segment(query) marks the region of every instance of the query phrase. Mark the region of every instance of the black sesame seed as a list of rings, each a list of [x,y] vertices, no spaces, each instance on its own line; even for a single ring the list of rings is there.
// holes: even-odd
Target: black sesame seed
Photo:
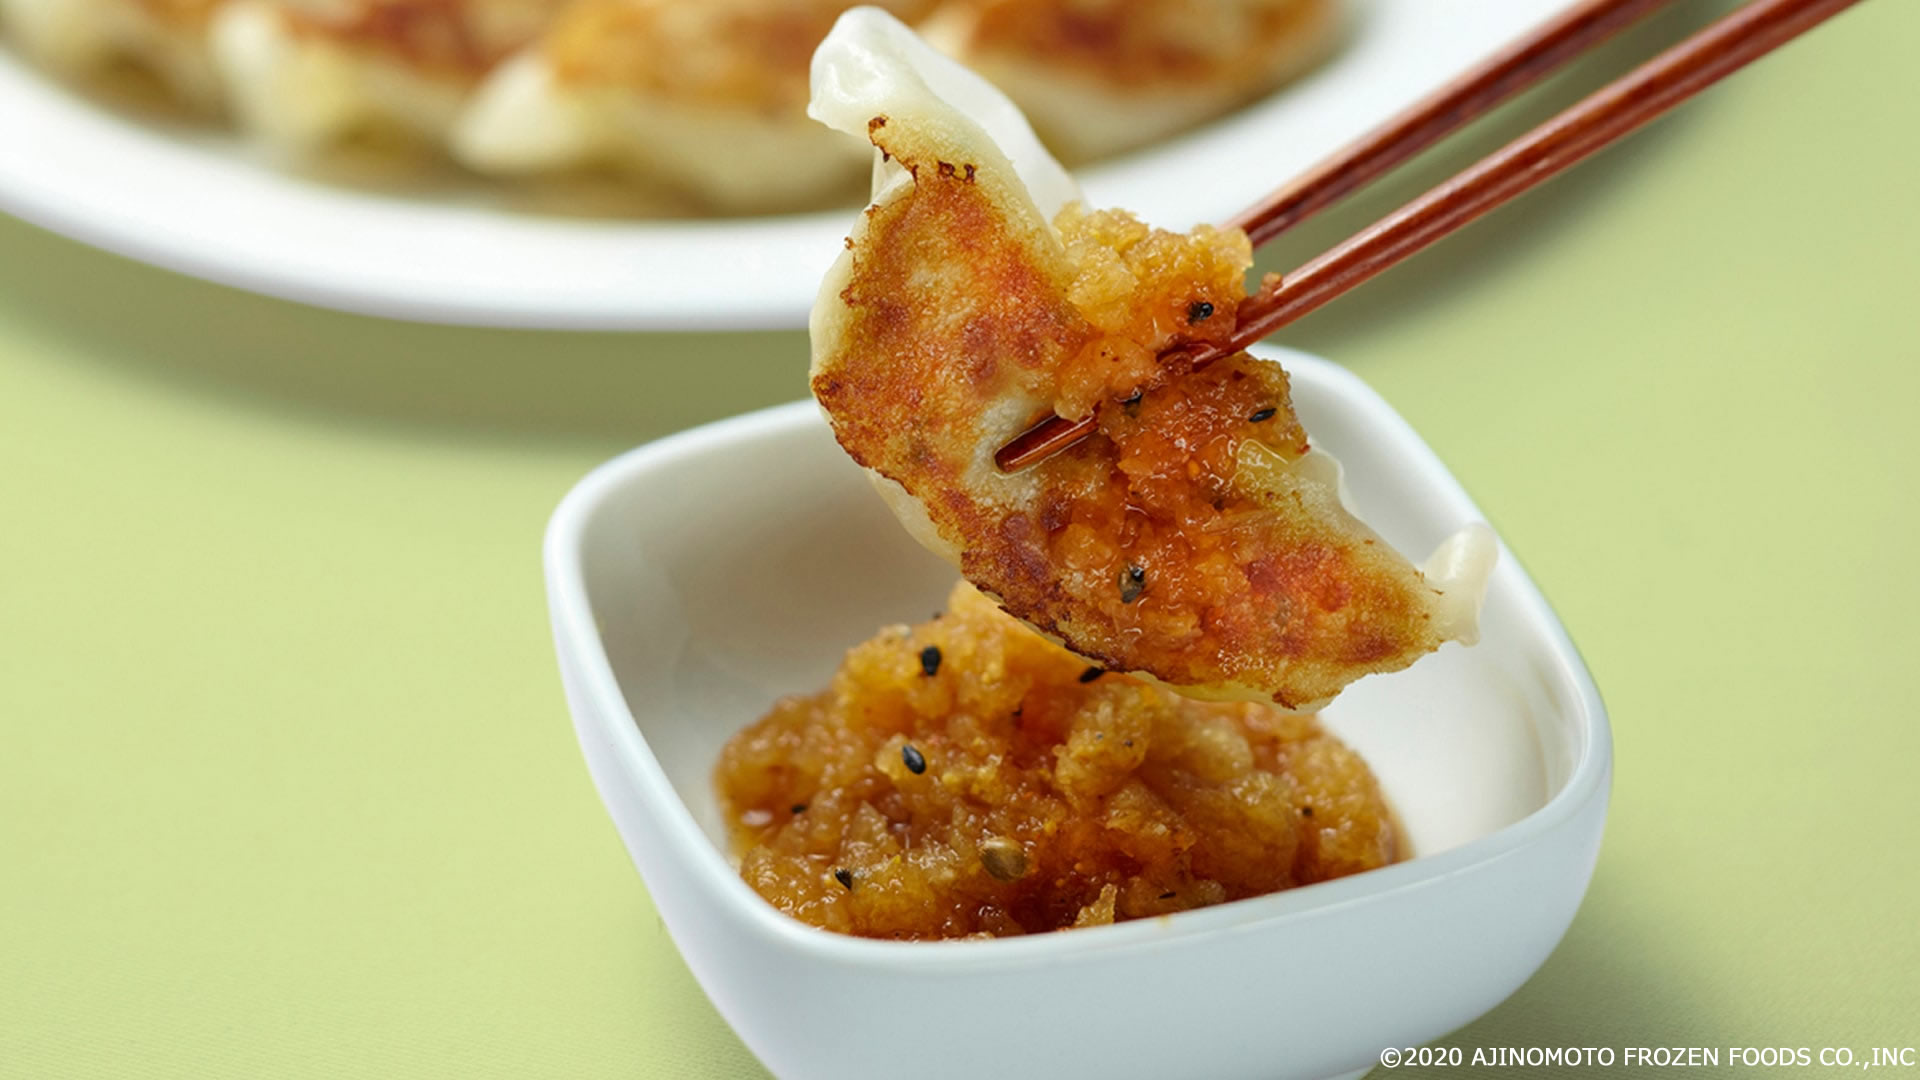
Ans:
[[[1166,900],[1175,898],[1177,892],[1171,891],[1161,893],[1158,899]]]
[[[1129,604],[1135,601],[1144,590],[1145,568],[1129,565],[1123,572],[1120,578],[1120,596],[1123,604]]]
[[[1215,310],[1213,305],[1209,302],[1201,300],[1191,303],[1187,312],[1189,324],[1195,324],[1212,316]]]
[[[804,803],[796,803],[791,806],[790,810],[792,814],[797,815],[804,812],[808,809],[808,804]]]
[[[1078,680],[1082,684],[1090,683],[1098,679],[1105,673],[1105,669],[1097,666],[1092,666],[1083,671]]]
[[[1303,816],[1311,818],[1313,815],[1313,809],[1310,805],[1301,807],[1301,813]]]
[[[853,876],[850,870],[843,869],[836,869],[833,873],[834,878],[847,889],[850,891],[853,886]]]
[[[1122,402],[1123,410],[1128,417],[1137,417],[1140,404],[1143,398],[1143,391],[1137,388],[1130,396]]]
[[[942,653],[938,646],[928,646],[922,650],[919,657],[924,675],[931,677],[937,674],[942,660]]]
[[[907,769],[912,773],[917,775],[925,773],[926,763],[924,756],[917,748],[910,744],[905,744],[902,748],[902,759]]]
[[[1133,745],[1133,741],[1130,739],[1124,739],[1123,742],[1123,747],[1127,748],[1131,748]]]
[[[1253,413],[1249,418],[1249,422],[1254,423],[1260,423],[1270,419],[1276,415],[1277,409],[1273,407],[1267,407]]]

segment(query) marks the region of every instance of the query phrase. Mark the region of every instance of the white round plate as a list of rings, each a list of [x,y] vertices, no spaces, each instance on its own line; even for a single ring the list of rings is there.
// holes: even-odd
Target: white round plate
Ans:
[[[779,217],[661,221],[544,216],[486,198],[484,185],[444,198],[384,194],[301,176],[262,160],[235,135],[152,123],[83,97],[0,51],[0,209],[97,247],[220,283],[323,306],[411,320],[552,329],[731,329],[800,327],[851,220],[851,210]],[[1567,6],[1569,0],[1482,0],[1469,4],[1408,0],[1364,0],[1349,43],[1331,62],[1282,91],[1201,130],[1080,174],[1091,204],[1129,208],[1155,224],[1180,228],[1226,216],[1429,92],[1462,70]]]

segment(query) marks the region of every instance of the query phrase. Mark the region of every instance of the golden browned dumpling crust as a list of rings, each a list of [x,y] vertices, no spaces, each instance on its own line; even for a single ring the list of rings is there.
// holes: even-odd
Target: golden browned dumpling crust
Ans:
[[[1361,675],[1403,668],[1447,638],[1436,589],[1339,504],[1336,482],[1294,415],[1285,371],[1241,353],[1194,372],[1154,359],[1170,344],[1228,336],[1249,257],[1244,237],[1203,228],[1186,237],[1148,229],[1123,214],[1064,211],[1053,229],[1040,219],[1004,160],[989,149],[964,157],[967,137],[874,117],[870,135],[913,179],[869,209],[850,243],[844,288],[816,314],[813,389],[848,454],[906,492],[966,576],[1011,612],[1099,664],[1154,676],[1205,696],[1263,696],[1288,707],[1315,706]],[[993,469],[992,450],[1051,408],[1074,417],[1096,408],[1098,432],[1063,454],[1009,477]]]
[[[299,36],[313,36],[393,56],[418,73],[468,79],[478,78],[538,35],[560,5],[559,0],[360,0],[356,2],[317,4],[289,3],[280,8],[290,30]]]
[[[1319,43],[1335,19],[1333,0],[1081,0],[1039,4],[1026,0],[953,0],[974,15],[970,44],[980,51],[1018,54],[1130,92],[1145,84],[1206,85],[1256,89],[1268,81],[1277,59],[1297,43]]]
[[[952,0],[922,26],[931,39],[994,83],[1018,104],[1052,151],[1066,160],[1088,161],[1141,146],[1223,114],[1308,70],[1337,47],[1343,27],[1343,0],[1063,0],[1037,3],[1030,0]]]
[[[808,67],[813,51],[841,13],[855,4],[838,0],[575,0],[556,19],[542,45],[561,82],[628,87],[675,99],[752,107],[797,116],[807,103]],[[885,0],[877,5],[908,21],[917,20],[935,7],[935,0]]]
[[[717,786],[747,883],[776,907],[808,923],[847,934],[913,939],[1016,935],[1167,914],[1334,878],[1389,864],[1399,855],[1390,811],[1365,763],[1308,717],[1259,705],[1198,703],[1143,682],[1099,671],[1029,631],[962,584],[944,614],[914,628],[894,627],[849,652],[829,691],[787,699],[728,743],[716,771]]]
[[[136,0],[139,6],[158,21],[183,28],[201,28],[224,0]]]

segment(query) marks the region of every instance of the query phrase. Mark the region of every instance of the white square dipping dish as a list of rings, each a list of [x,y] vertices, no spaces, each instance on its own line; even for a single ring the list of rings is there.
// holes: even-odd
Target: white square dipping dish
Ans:
[[[1472,1020],[1508,996],[1538,968],[1566,931],[1591,878],[1607,809],[1612,753],[1604,705],[1563,627],[1505,547],[1489,588],[1478,646],[1448,645],[1406,671],[1359,681],[1322,714],[1329,726],[1366,757],[1403,820],[1416,857],[1373,872],[1174,916],[1016,939],[931,943],[864,940],[810,928],[768,905],[735,874],[710,779],[722,743],[785,694],[820,689],[846,650],[886,624],[921,621],[941,605],[956,572],[909,539],[808,401],[704,426],[636,449],[595,470],[565,498],[548,527],[544,562],[559,663],[579,739],[595,783],[685,961],[727,1021],[775,1075],[796,1080],[898,1077],[1319,1078],[1366,1070],[1385,1047],[1423,1044]],[[1391,543],[1416,559],[1480,512],[1437,458],[1383,399],[1345,369],[1296,352],[1263,349],[1292,375],[1294,403],[1314,442],[1343,461],[1354,508]]]

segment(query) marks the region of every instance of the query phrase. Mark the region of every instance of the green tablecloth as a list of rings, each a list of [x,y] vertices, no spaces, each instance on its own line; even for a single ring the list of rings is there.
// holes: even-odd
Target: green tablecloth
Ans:
[[[667,431],[803,394],[804,335],[564,335],[410,326],[301,308],[146,269],[0,219],[0,1074],[9,1077],[747,1077],[761,1072],[690,979],[597,802],[572,741],[547,638],[537,547],[546,515],[567,487],[600,460]],[[1864,5],[1624,145],[1299,326],[1283,339],[1347,363],[1392,400],[1450,463],[1562,613],[1609,702],[1618,746],[1614,809],[1591,893],[1565,942],[1527,987],[1451,1040],[1461,1046],[1920,1046],[1920,883],[1914,535],[1920,528],[1920,297],[1920,4],[1880,0]],[[1472,146],[1444,155],[1285,245],[1278,266],[1462,163]],[[1480,148],[1620,66],[1616,49],[1473,135]],[[1670,37],[1709,12],[1698,5],[1640,38]]]

